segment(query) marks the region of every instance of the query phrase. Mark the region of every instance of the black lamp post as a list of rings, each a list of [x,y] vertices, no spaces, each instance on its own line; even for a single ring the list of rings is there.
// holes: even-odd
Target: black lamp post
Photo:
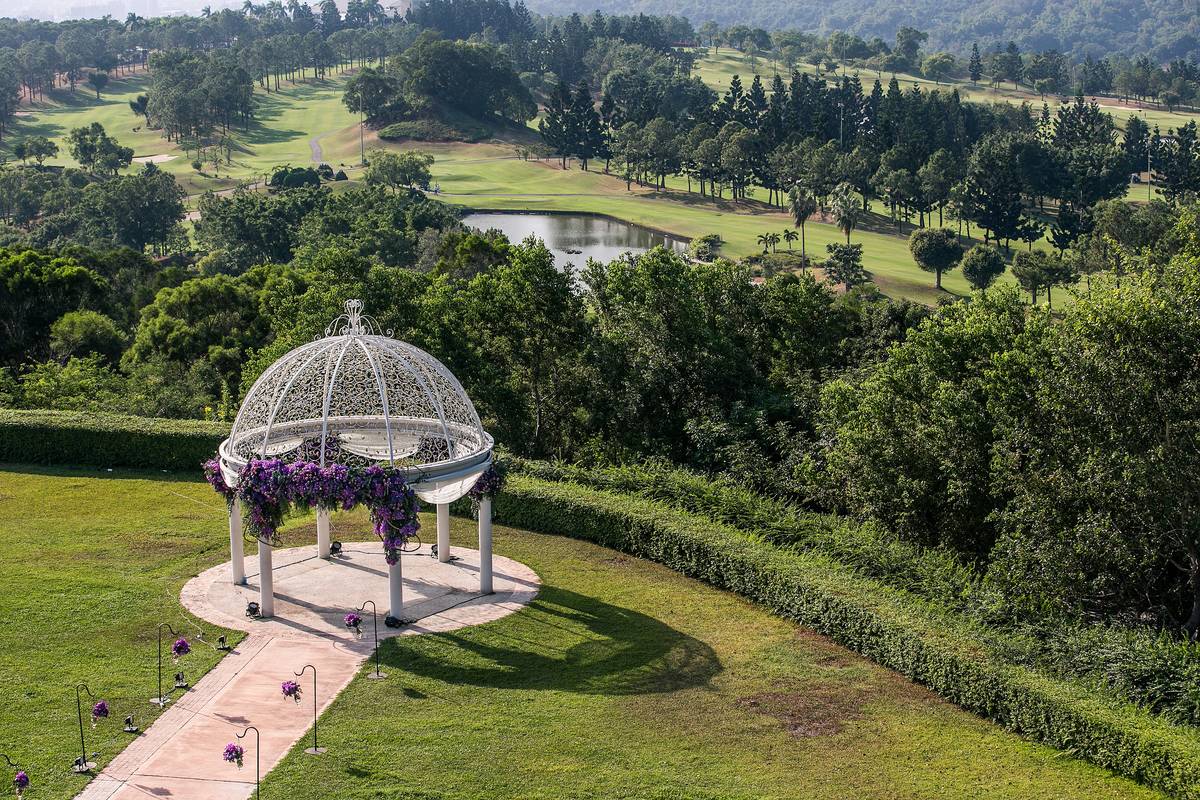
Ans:
[[[89,772],[96,767],[95,762],[89,762],[87,757],[82,708],[82,699],[81,691],[86,693],[94,701],[95,697],[86,684],[79,684],[75,687],[77,702],[77,711],[81,751],[81,756],[74,762],[73,771],[80,774]]]
[[[256,771],[256,785],[255,796],[256,800],[260,797],[261,772],[260,771],[260,740],[261,738],[259,730],[253,726],[248,726],[245,730],[235,735],[239,739],[244,738],[250,731],[254,731],[256,739],[255,749]]]
[[[162,688],[162,635],[163,628],[168,629],[173,637],[178,636],[170,624],[164,622],[157,625],[158,645],[158,652],[157,656],[158,660],[157,672],[158,686],[158,697],[150,699],[150,703],[157,706],[161,709],[169,703],[171,698],[163,693]]]
[[[301,671],[293,673],[297,677],[302,676],[307,670],[311,669],[313,674],[313,743],[312,747],[306,749],[304,752],[311,755],[319,755],[325,753],[326,749],[318,746],[317,737],[317,722],[318,710],[317,687],[317,668],[311,664],[307,664]]]
[[[380,671],[380,646],[378,634],[378,629],[377,608],[373,600],[367,600],[357,611],[365,611],[368,605],[370,606],[372,611],[373,631],[375,646],[375,671],[366,675],[370,679],[381,679],[386,678],[386,674]]]
[[[0,756],[11,769],[16,770],[16,774],[14,778],[13,783],[17,798],[22,797],[26,789],[29,785],[29,779],[27,774],[21,768],[18,764],[14,763],[8,755],[0,752]]]

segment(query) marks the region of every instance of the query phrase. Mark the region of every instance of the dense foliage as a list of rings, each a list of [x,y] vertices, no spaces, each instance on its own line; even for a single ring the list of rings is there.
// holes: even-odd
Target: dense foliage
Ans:
[[[537,12],[560,14],[571,12],[589,13],[598,7],[607,13],[683,14],[695,22],[712,20],[723,25],[772,29],[792,27],[807,31],[841,30],[868,38],[887,37],[903,26],[917,26],[929,32],[930,44],[939,49],[967,53],[972,42],[981,39],[989,46],[1001,47],[1012,39],[1024,46],[1069,52],[1079,57],[1116,52],[1132,53],[1149,52],[1159,61],[1200,55],[1197,49],[1197,20],[1192,10],[1184,1],[1149,4],[1126,0],[1094,6],[1087,4],[1005,3],[923,2],[900,5],[844,0],[823,4],[745,2],[734,4],[702,0],[682,4],[652,0],[568,0],[531,0],[528,5]]]

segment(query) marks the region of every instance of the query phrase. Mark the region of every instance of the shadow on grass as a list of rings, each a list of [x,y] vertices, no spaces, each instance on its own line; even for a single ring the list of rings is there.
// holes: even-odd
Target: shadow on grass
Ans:
[[[707,684],[723,668],[715,652],[706,644],[675,629],[654,617],[554,586],[543,586],[534,602],[519,613],[488,625],[431,635],[391,639],[383,645],[383,663],[397,669],[450,684],[502,689],[556,690],[586,694],[625,695],[664,693]]]

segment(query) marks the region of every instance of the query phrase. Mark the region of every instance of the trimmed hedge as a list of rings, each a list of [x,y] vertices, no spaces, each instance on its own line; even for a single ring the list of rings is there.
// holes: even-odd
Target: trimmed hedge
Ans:
[[[787,551],[749,538],[734,528],[673,509],[659,502],[515,474],[495,502],[496,517],[506,524],[544,533],[572,536],[661,563],[683,574],[742,595],[932,689],[950,701],[1022,735],[1071,752],[1105,767],[1181,798],[1200,798],[1200,732],[1176,727],[1140,709],[998,660],[974,639],[970,626],[962,619],[836,564],[818,553]]]
[[[197,421],[161,419],[94,413],[0,409],[0,461],[55,465],[77,465],[103,467],[124,467],[199,472],[201,463],[212,456],[229,431],[229,425]]]
[[[659,500],[684,511],[699,514],[738,528],[749,536],[785,548],[820,552],[867,575],[959,611],[973,611],[980,589],[979,576],[948,549],[925,548],[901,540],[881,526],[832,515],[803,510],[720,478],[712,478],[670,465],[646,465],[591,467],[509,458],[515,470],[549,481],[567,481],[598,489]]]

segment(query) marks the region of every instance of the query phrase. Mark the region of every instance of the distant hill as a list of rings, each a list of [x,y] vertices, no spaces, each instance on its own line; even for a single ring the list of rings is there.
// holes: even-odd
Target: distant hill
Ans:
[[[589,13],[597,8],[606,13],[672,14],[685,16],[697,26],[710,19],[723,26],[741,24],[773,29],[795,28],[820,33],[847,31],[869,38],[876,35],[890,41],[901,26],[911,26],[931,34],[927,49],[965,53],[975,41],[985,50],[1013,39],[1024,50],[1057,49],[1079,59],[1119,53],[1130,55],[1148,54],[1162,64],[1176,58],[1200,58],[1200,3],[1195,0],[986,0],[826,0],[820,3],[805,0],[579,0],[525,0],[530,9],[542,14]]]

